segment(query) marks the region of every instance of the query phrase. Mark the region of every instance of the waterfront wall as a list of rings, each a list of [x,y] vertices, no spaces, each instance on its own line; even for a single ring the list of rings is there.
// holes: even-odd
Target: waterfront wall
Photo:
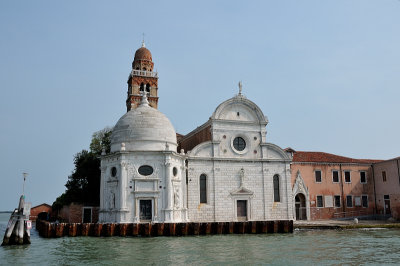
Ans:
[[[198,235],[229,234],[255,234],[278,233],[293,233],[293,221],[286,220],[274,221],[260,221],[238,222],[223,222],[201,223],[119,223],[121,224],[113,223],[102,224],[98,223],[52,223],[38,219],[36,226],[40,236],[47,238],[54,238],[66,236],[76,237],[77,236],[124,236],[175,236]]]

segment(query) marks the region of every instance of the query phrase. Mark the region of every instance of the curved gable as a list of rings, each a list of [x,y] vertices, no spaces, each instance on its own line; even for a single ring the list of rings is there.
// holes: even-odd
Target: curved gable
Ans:
[[[234,120],[255,122],[267,124],[268,122],[267,118],[266,118],[261,110],[256,104],[251,101],[240,95],[238,95],[220,104],[216,109],[213,114],[211,118],[213,119],[228,120]]]
[[[281,159],[292,160],[292,157],[284,150],[278,146],[274,144],[270,143],[266,143],[265,145],[267,149],[267,158],[270,159]]]
[[[212,145],[211,141],[208,141],[201,143],[194,147],[188,154],[191,157],[204,157],[211,158],[212,156]]]

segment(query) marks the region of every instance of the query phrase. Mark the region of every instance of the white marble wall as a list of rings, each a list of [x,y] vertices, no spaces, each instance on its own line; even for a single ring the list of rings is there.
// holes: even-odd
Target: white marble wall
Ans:
[[[100,222],[110,222],[123,223],[140,222],[139,215],[139,200],[152,200],[152,222],[177,222],[186,221],[187,218],[185,201],[186,179],[183,156],[172,152],[122,152],[102,157],[101,170],[101,186],[100,209]],[[150,165],[154,170],[152,174],[148,176],[143,176],[138,173],[138,168],[143,165]],[[112,167],[117,167],[117,173],[116,177],[111,177],[111,171]],[[178,173],[174,176],[172,170],[175,166]]]

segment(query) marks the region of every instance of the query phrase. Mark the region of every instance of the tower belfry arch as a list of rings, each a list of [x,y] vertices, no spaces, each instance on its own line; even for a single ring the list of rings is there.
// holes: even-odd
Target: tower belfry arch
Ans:
[[[143,91],[147,94],[148,101],[150,106],[157,109],[158,107],[158,73],[154,69],[154,64],[152,60],[152,55],[150,51],[146,48],[145,42],[143,36],[142,44],[140,48],[136,50],[133,62],[132,63],[132,69],[127,81],[128,85],[127,98],[126,102],[127,110],[135,109],[140,103]]]

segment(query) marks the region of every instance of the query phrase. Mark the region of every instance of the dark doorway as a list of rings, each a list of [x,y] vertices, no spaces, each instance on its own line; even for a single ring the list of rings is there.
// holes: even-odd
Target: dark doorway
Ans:
[[[140,200],[140,220],[143,221],[151,221],[152,219],[152,201],[150,200]]]
[[[390,203],[390,196],[388,195],[384,195],[384,214],[387,215],[391,214]]]
[[[296,219],[297,220],[307,220],[306,209],[306,205],[305,196],[302,194],[300,193],[296,195],[295,200]]]
[[[90,208],[83,208],[83,223],[91,223],[92,221],[92,209]]]
[[[237,215],[238,221],[246,221],[247,219],[247,200],[238,200],[237,203]]]

